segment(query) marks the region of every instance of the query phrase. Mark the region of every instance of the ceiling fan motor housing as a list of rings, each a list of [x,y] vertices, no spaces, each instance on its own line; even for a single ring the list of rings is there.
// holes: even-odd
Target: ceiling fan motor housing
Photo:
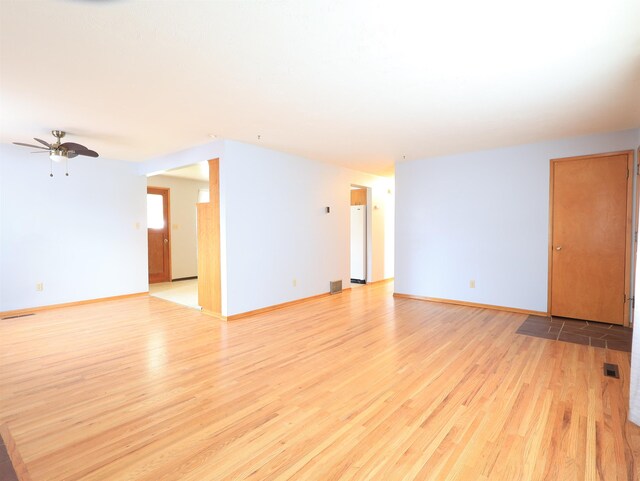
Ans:
[[[51,132],[53,136],[57,138],[59,140],[63,138],[66,134],[64,131],[58,130],[52,130]]]

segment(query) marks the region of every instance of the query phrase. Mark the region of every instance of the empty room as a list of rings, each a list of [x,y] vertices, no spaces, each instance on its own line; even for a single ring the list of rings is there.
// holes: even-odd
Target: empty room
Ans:
[[[640,198],[640,3],[636,0],[443,1],[197,0],[0,0],[0,481],[238,481],[242,480],[359,481],[640,481],[640,334],[635,330]]]

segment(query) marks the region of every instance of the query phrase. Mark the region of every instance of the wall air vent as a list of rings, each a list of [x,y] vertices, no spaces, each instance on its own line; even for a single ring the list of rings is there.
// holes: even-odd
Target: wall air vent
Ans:
[[[339,281],[330,281],[330,294],[334,294],[342,292],[342,280],[337,280]]]
[[[604,363],[604,374],[605,376],[610,377],[619,378],[619,371],[618,366],[619,365],[615,364]]]

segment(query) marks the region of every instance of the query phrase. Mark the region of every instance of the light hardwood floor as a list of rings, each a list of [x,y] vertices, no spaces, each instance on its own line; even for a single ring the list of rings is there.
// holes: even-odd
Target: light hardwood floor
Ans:
[[[514,334],[526,315],[393,298],[391,283],[366,287],[226,324],[196,311],[149,296],[39,312],[36,316],[0,321],[0,424],[5,421],[33,480],[322,480],[626,480],[637,479],[640,462],[640,429],[627,421],[630,354]],[[619,364],[621,379],[603,378],[602,365],[605,361]]]

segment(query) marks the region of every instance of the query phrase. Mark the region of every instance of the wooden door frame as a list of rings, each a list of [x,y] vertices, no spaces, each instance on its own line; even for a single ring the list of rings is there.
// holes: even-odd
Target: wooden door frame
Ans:
[[[631,295],[630,290],[632,271],[633,225],[633,187],[634,165],[634,150],[625,150],[605,153],[550,159],[549,207],[549,227],[548,250],[548,286],[547,315],[551,316],[553,262],[553,243],[554,177],[554,167],[556,163],[566,161],[586,160],[586,159],[626,155],[628,172],[627,187],[626,218],[625,241],[625,269],[624,290],[625,300],[623,308],[623,326],[628,327],[630,314],[629,302]]]
[[[147,186],[147,194],[166,195],[167,203],[166,211],[167,227],[167,234],[168,264],[167,262],[168,270],[168,281],[158,281],[161,282],[172,282],[172,261],[171,257],[172,252],[171,247],[171,226],[170,203],[170,188],[166,187]],[[147,236],[148,234],[148,226],[147,228]],[[149,271],[149,265],[147,270]],[[149,272],[146,274],[149,276]]]

